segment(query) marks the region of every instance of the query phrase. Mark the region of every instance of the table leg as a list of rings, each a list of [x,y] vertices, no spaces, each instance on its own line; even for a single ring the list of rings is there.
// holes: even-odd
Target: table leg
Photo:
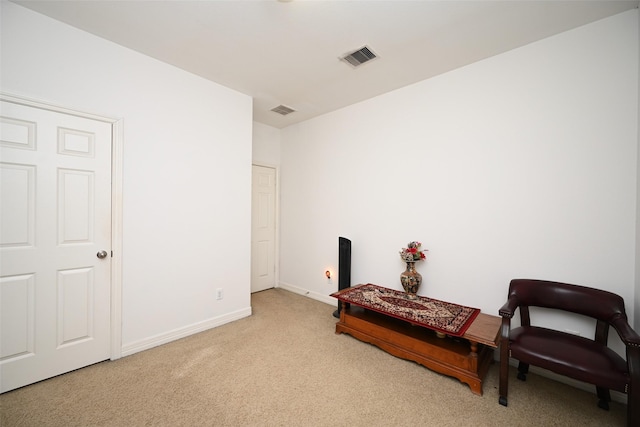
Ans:
[[[350,304],[346,303],[348,302],[341,301],[340,319],[341,323],[345,321],[344,317],[345,315],[345,311],[349,308]]]
[[[473,372],[478,373],[478,343],[473,341],[469,341],[470,343],[470,347],[471,351],[469,355],[470,366],[470,370]]]
[[[473,341],[469,341],[470,343],[471,350],[471,354],[472,356],[477,358],[477,355],[478,343]]]

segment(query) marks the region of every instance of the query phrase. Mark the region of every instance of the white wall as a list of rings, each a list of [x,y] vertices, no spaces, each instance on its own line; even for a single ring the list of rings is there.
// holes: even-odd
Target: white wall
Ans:
[[[640,313],[640,215],[637,214],[640,210],[640,171],[638,171],[637,178],[638,182],[637,187],[637,205],[636,209],[637,215],[636,232],[636,265],[635,304],[634,313]],[[640,147],[640,83],[638,86],[638,116],[637,125],[638,147]],[[634,328],[636,331],[640,331],[640,315],[636,315],[634,318]],[[638,57],[639,63],[638,67],[640,68],[640,44],[639,42],[638,51]],[[640,13],[637,14],[638,23],[638,27],[640,27]],[[638,150],[638,163],[640,166],[640,150]]]
[[[276,128],[253,121],[252,159],[254,163],[276,167],[280,165],[281,137],[281,131]]]
[[[288,128],[282,131],[281,202],[281,285],[329,302],[338,284],[327,284],[323,274],[328,264],[337,268],[337,237],[341,235],[352,239],[352,284],[371,282],[401,290],[398,274],[405,269],[397,252],[411,240],[420,240],[429,251],[428,260],[417,267],[425,280],[419,294],[477,307],[494,315],[505,301],[509,280],[520,277],[555,280],[607,289],[624,297],[631,316],[634,307],[638,118],[638,10],[633,10],[529,45]],[[567,323],[566,327],[591,335],[593,331],[585,325]]]
[[[250,218],[252,99],[247,96],[73,28],[11,3],[2,2],[2,74],[1,91],[71,108],[122,119],[124,124],[122,331],[124,355],[192,332],[250,314],[250,259],[246,248],[250,248]],[[216,301],[215,288],[224,288],[224,300]]]

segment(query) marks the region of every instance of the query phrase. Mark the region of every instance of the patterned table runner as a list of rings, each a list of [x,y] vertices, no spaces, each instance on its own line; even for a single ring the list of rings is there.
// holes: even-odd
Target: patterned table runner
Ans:
[[[339,300],[368,309],[418,325],[454,336],[462,336],[479,313],[479,309],[459,305],[419,296],[415,299],[408,299],[405,293],[372,284],[364,284],[337,292],[330,295]]]

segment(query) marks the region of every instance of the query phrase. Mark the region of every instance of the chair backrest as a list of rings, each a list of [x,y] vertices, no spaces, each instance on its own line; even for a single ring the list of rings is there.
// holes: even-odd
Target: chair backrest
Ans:
[[[582,286],[550,281],[526,279],[515,279],[510,282],[509,293],[509,298],[515,297],[520,307],[535,306],[539,307],[559,309],[588,316],[604,322],[610,323],[615,319],[621,317],[626,318],[623,298],[611,292]]]

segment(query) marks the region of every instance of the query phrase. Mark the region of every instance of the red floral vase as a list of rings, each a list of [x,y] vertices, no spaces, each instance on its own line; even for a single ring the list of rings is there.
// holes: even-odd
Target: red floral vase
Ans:
[[[400,276],[400,280],[408,299],[417,299],[417,293],[422,282],[422,278],[421,274],[416,271],[415,266],[415,261],[406,261],[406,269]]]

